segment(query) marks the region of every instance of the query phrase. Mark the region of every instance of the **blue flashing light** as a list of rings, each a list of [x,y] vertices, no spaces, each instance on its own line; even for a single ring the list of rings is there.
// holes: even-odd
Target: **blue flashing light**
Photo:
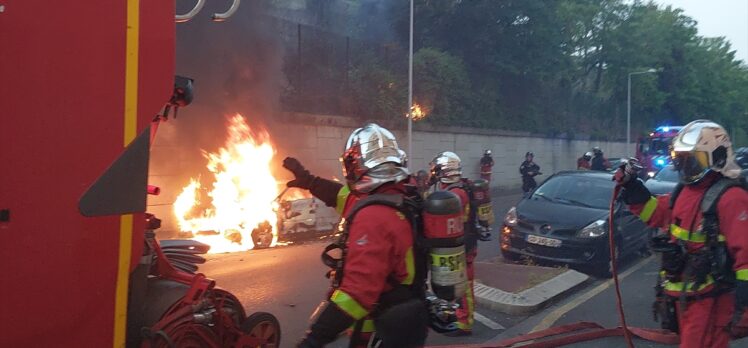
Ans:
[[[665,127],[662,127],[663,132],[669,132],[670,130],[671,129],[667,126],[663,126]]]
[[[665,164],[665,160],[661,158],[659,160],[658,158],[655,162],[657,166],[664,166]]]

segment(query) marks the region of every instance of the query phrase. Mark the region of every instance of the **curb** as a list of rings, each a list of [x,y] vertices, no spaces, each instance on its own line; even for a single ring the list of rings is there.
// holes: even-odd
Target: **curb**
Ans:
[[[560,275],[519,293],[512,293],[491,287],[475,281],[474,290],[476,300],[478,304],[503,313],[510,314],[527,314],[535,311],[553,299],[573,290],[588,280],[589,276],[573,270],[568,270]]]

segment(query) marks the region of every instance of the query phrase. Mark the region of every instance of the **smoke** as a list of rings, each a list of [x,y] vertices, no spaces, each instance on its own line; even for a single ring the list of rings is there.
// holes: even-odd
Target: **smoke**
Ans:
[[[189,139],[189,143],[180,145],[207,148],[220,145],[225,137],[226,116],[239,112],[247,118],[251,126],[259,126],[265,123],[265,119],[277,110],[280,89],[283,79],[281,68],[283,58],[281,40],[261,1],[243,1],[235,14],[225,22],[212,22],[209,15],[227,10],[231,1],[208,1],[198,17],[186,23],[177,24],[176,67],[177,74],[195,79],[195,98],[192,105],[184,109],[175,125],[182,139]],[[186,9],[178,9],[180,14]]]

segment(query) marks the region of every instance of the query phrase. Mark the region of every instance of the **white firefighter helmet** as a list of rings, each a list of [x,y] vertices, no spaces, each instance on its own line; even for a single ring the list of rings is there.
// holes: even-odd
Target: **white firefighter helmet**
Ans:
[[[431,171],[431,175],[443,183],[457,183],[461,178],[462,170],[461,165],[461,161],[458,155],[453,152],[447,151],[438,154],[430,163]]]
[[[687,184],[699,182],[709,171],[719,172],[724,176],[731,178],[737,178],[740,172],[740,168],[735,161],[732,145],[727,131],[720,125],[708,120],[696,120],[686,125],[676,136],[673,140],[670,153],[675,169],[679,171],[681,180]]]
[[[398,182],[407,178],[409,174],[406,168],[406,153],[400,149],[394,136],[390,131],[374,123],[370,123],[353,131],[348,140],[341,160],[344,174],[350,189],[360,192],[369,192],[387,182]]]
[[[589,161],[593,156],[593,153],[591,152],[586,152],[583,157],[585,159]]]
[[[490,156],[492,155],[492,151],[490,149],[486,149],[488,150],[485,150],[484,155]]]

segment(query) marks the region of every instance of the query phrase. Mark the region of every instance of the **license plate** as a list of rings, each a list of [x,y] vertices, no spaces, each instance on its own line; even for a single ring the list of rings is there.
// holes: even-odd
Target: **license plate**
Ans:
[[[527,235],[526,241],[529,243],[534,244],[551,247],[560,247],[562,243],[562,241],[557,239],[550,238],[533,235]]]

